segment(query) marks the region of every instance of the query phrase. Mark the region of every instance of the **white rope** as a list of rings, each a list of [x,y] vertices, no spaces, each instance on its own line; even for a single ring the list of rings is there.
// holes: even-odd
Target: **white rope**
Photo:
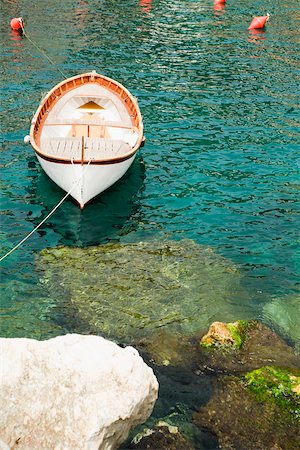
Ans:
[[[31,42],[31,44],[35,46],[37,50],[41,52],[47,59],[52,65],[56,66],[57,69],[66,80],[67,78],[54,61],[47,55],[45,51],[38,46],[27,34],[25,30],[23,21],[20,21],[20,25],[21,25],[24,36]]]
[[[79,183],[83,177],[85,172],[91,161],[90,159],[89,161],[81,176],[78,180],[78,181],[74,183],[74,185],[69,191],[62,199],[38,225],[24,238],[13,248],[3,256],[0,258],[0,262],[1,262],[18,248],[45,222],[58,208],[71,193],[73,190]]]

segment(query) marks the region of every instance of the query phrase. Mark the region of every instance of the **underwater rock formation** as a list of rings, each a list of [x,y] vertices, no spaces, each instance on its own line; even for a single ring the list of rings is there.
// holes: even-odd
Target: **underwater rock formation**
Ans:
[[[206,405],[200,408],[199,412],[194,415],[194,421],[200,426],[208,429],[217,436],[221,449],[231,449],[259,450],[274,449],[298,450],[300,446],[300,429],[299,425],[300,409],[299,396],[292,389],[297,386],[297,379],[299,372],[283,370],[271,367],[265,367],[247,374],[243,377],[224,377],[219,381],[215,393]]]
[[[22,281],[15,278],[7,280],[2,279],[1,304],[1,324],[0,329],[1,333],[1,337],[11,337],[20,338],[25,337],[40,340],[46,337],[49,338],[64,334],[64,330],[58,324],[51,320],[47,320],[50,311],[52,307],[52,300],[47,297],[43,288],[37,284],[33,286],[28,280],[26,274],[26,270],[22,269],[24,276]]]
[[[300,353],[300,293],[296,294],[291,294],[287,296],[281,298],[277,298],[270,302],[266,304],[263,311],[265,320],[272,323],[276,329],[295,343],[295,347],[298,353]]]
[[[283,366],[294,368],[300,367],[300,356],[296,355],[293,348],[289,346],[275,333],[265,325],[257,321],[241,322],[239,321],[235,323],[242,323],[242,334],[238,338],[239,347],[233,345],[228,347],[228,341],[222,346],[218,340],[218,346],[201,346],[201,340],[198,350],[197,364],[200,371],[204,371],[219,373],[241,373],[262,367],[267,364]]]
[[[145,364],[136,350],[131,347],[121,348],[114,343],[97,336],[66,335],[45,341],[37,341],[29,339],[0,339],[1,359],[1,375],[0,380],[1,402],[0,437],[10,448],[31,449],[115,449],[126,439],[130,430],[138,424],[144,423],[151,413],[158,394],[158,383],[152,369]]]
[[[184,366],[191,365],[195,358],[195,349],[189,341],[178,333],[173,332],[169,332],[166,330],[162,330],[157,333],[146,337],[137,342],[136,341],[136,346],[144,352],[146,353],[150,361],[151,362],[157,365],[171,366]]]
[[[137,435],[135,439],[126,449],[135,449],[170,450],[195,450],[194,446],[183,436],[179,432],[177,427],[171,426],[165,422],[159,422],[156,426],[150,429],[146,429],[139,435]]]
[[[192,423],[192,412],[183,404],[177,403],[169,412],[166,416],[156,419],[150,417],[144,425],[139,426],[131,432],[128,442],[123,445],[122,450],[133,449],[137,448],[141,449],[164,450],[168,449],[185,450],[190,450],[198,448],[215,449],[217,445],[216,440],[211,436],[203,433],[196,425]]]
[[[247,298],[240,284],[241,277],[233,263],[218,255],[209,248],[201,246],[190,240],[161,242],[155,241],[128,244],[108,244],[85,248],[61,247],[42,251],[38,260],[37,269],[41,274],[41,281],[57,304],[56,313],[62,315],[68,330],[84,333],[91,332],[128,342],[141,338],[162,329],[190,336],[197,331],[205,329],[212,320],[222,319],[229,320],[241,310],[246,310],[243,300]]]

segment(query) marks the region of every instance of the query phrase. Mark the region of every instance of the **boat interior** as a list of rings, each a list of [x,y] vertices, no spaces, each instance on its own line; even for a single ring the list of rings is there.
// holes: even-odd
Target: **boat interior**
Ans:
[[[49,112],[43,126],[40,138],[40,148],[46,154],[53,157],[88,161],[90,160],[109,159],[121,156],[131,151],[134,147],[139,137],[138,130],[133,126],[130,114],[126,107],[118,95],[103,87],[91,83],[75,88],[63,95]]]

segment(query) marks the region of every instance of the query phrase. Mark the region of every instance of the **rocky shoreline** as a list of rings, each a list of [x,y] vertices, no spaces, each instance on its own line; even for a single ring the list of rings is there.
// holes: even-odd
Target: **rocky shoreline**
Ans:
[[[267,450],[280,449],[297,450],[300,445],[300,359],[295,350],[264,324],[257,321],[237,321],[233,323],[214,322],[205,336],[192,338],[188,341],[175,342],[174,337],[165,338],[162,343],[170,343],[169,351],[162,345],[160,353],[157,343],[152,347],[150,342],[142,344],[150,351],[154,348],[152,361],[158,365],[172,365],[184,367],[198,376],[210,379],[212,388],[208,401],[193,412],[179,411],[156,421],[150,420],[149,427],[144,427],[125,448],[152,449],[210,449]],[[212,437],[210,442],[199,447],[194,429],[209,431]]]
[[[0,438],[3,449],[129,449],[176,450],[211,449],[215,448],[261,450],[274,449],[297,450],[300,443],[300,359],[293,349],[265,325],[256,321],[238,321],[231,323],[214,322],[205,335],[182,340],[171,334],[162,334],[152,341],[143,339],[137,345],[137,350],[131,347],[122,348],[116,344],[97,336],[67,335],[44,341],[36,341],[32,339],[1,339],[1,407]],[[204,378],[210,387],[207,391],[206,400],[201,399],[192,391],[194,408],[184,404],[175,403],[167,415],[159,417],[159,403],[154,407],[158,394],[158,382],[165,371],[182,374],[188,386],[190,380],[199,379],[199,390],[205,389],[205,384],[200,384]],[[157,378],[150,367],[144,361],[152,365]]]

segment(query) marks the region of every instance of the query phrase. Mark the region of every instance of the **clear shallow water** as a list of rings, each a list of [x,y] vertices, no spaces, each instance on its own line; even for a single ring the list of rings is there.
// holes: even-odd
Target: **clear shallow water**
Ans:
[[[64,195],[44,174],[35,159],[31,147],[22,142],[28,132],[31,118],[43,94],[61,80],[61,74],[24,38],[20,38],[9,29],[11,17],[24,16],[27,34],[56,62],[67,76],[94,69],[123,83],[138,99],[144,120],[147,143],[125,178],[81,212],[70,200],[66,202],[36,234],[2,264],[2,309],[1,334],[5,336],[23,336],[43,338],[70,331],[52,318],[55,301],[45,290],[35,266],[35,257],[42,249],[59,245],[86,246],[110,242],[135,242],[153,239],[192,239],[199,244],[208,246],[240,267],[246,294],[241,300],[247,315],[264,321],[276,328],[282,325],[277,317],[287,315],[283,335],[288,336],[289,329],[296,329],[299,322],[297,296],[299,292],[299,135],[299,40],[300,8],[298,0],[276,2],[258,1],[228,2],[223,12],[213,11],[212,1],[152,1],[150,10],[135,1],[14,1],[1,1],[1,87],[1,237],[2,255],[36,226]],[[258,33],[247,32],[252,16],[267,13],[272,14],[266,30]],[[275,309],[265,308],[274,301],[281,305]],[[207,326],[213,317],[207,313]],[[295,331],[291,338],[300,339]]]

